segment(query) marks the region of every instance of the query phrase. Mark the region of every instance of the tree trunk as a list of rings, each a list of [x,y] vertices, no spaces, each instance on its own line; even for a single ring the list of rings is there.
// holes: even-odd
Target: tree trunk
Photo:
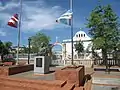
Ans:
[[[117,62],[117,49],[118,48],[114,47],[114,55],[113,60],[115,60],[115,65],[119,64]]]
[[[110,71],[108,69],[109,66],[108,65],[107,55],[107,51],[104,47],[102,50],[102,53],[103,63],[106,67],[106,72]]]

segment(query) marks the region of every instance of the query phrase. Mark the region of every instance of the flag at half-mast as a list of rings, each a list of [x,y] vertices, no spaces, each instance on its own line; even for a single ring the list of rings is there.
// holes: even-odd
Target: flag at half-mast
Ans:
[[[14,14],[10,19],[8,22],[8,24],[9,26],[17,28],[18,24],[18,14]]]
[[[57,19],[56,22],[61,23],[68,25],[71,25],[71,21],[73,12],[70,10],[69,10],[66,12]]]

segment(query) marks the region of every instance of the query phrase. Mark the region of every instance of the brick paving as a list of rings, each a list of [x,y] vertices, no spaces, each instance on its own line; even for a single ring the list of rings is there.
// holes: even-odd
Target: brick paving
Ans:
[[[12,75],[9,77],[38,78],[38,77],[44,77],[47,78],[48,77],[48,80],[49,80],[49,77],[53,79],[50,79],[51,80],[55,79],[52,76],[53,76],[53,73],[55,70],[63,68],[63,67],[50,67],[50,73],[49,74],[44,74],[44,75],[41,74],[41,75],[34,75],[34,72],[33,71],[25,72],[24,73],[19,73],[19,74]],[[105,71],[94,71],[94,69],[93,68],[85,68],[85,74],[91,74],[92,75],[92,77],[101,77],[101,78],[120,78],[120,72],[110,72],[110,74],[106,73]],[[42,78],[41,78],[42,79]],[[44,78],[43,78],[44,79]]]
[[[91,74],[93,79],[92,90],[102,90],[100,89],[105,90],[120,90],[120,72],[110,72],[110,74],[109,74],[104,71],[94,71],[94,69],[92,68],[85,68],[85,74]],[[51,67],[50,70],[51,72],[49,74],[39,75],[34,75],[34,72],[32,71],[22,73],[14,75],[8,76],[10,77],[14,77],[25,78],[29,79],[42,80],[55,80],[54,74],[53,72],[57,69],[63,68],[61,67]]]

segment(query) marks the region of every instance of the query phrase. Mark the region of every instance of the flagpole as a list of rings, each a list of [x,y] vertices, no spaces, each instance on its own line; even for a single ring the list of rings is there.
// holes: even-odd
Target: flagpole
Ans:
[[[72,51],[71,55],[72,53],[71,59],[71,63],[73,66],[73,15],[72,13],[71,24],[71,50],[72,48],[71,53]],[[70,0],[70,9],[73,13],[73,2],[74,1]]]
[[[19,57],[19,53],[20,41],[20,31],[21,27],[20,29],[21,25],[21,19],[22,7],[22,0],[20,0],[20,11],[18,17],[19,15],[18,26],[18,43],[16,44],[18,44],[17,48],[18,46],[17,51],[17,63],[18,65]]]

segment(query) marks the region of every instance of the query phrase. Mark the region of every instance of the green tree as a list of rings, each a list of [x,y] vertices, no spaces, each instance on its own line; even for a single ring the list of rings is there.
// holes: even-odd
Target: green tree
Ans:
[[[4,43],[5,48],[9,51],[11,51],[12,47],[12,42],[9,41]]]
[[[0,39],[0,52],[2,60],[3,60],[3,56],[9,54],[12,48],[11,49],[12,43],[12,42],[7,41],[9,42],[5,42],[3,43]]]
[[[50,38],[51,37],[49,37],[44,34],[39,32],[40,33],[35,34],[37,35],[31,37],[31,42],[32,50],[31,51],[35,52],[33,53],[37,53],[40,52],[38,53],[42,52],[46,52],[46,47],[47,49],[49,44]]]
[[[28,49],[30,49],[24,45],[23,46],[23,50],[22,48],[21,53],[28,53]]]
[[[100,49],[102,50],[102,54],[103,60],[106,65],[106,70],[108,70],[107,56],[107,52],[110,50],[113,50],[118,47],[118,43],[120,42],[120,35],[119,26],[118,17],[113,11],[110,5],[102,6],[100,5],[94,8],[90,14],[89,18],[87,19],[88,23],[87,24],[87,28],[90,28],[89,33],[92,37],[93,47],[95,49]]]
[[[84,47],[82,42],[78,41],[80,42],[76,42],[75,47],[75,51],[79,52],[77,53],[79,54],[84,51]]]
[[[0,39],[0,54],[2,54],[4,45],[2,41]]]
[[[12,48],[12,42],[9,41],[7,42],[2,43],[4,44],[3,49],[3,55],[9,54]]]

